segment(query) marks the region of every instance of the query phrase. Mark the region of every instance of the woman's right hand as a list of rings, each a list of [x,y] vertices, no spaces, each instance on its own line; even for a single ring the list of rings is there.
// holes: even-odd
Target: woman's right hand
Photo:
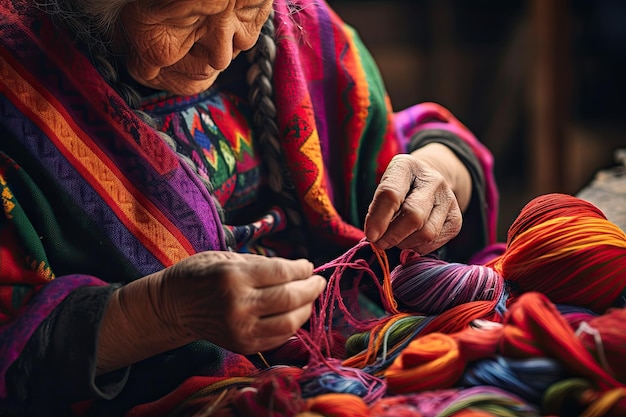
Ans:
[[[229,350],[244,354],[251,354],[279,346],[295,333],[310,317],[313,303],[326,286],[325,278],[313,274],[313,265],[307,260],[291,260],[228,252],[208,251],[193,255],[166,269],[127,284],[115,291],[109,301],[100,326],[97,350],[97,373],[103,373],[123,367],[196,340],[204,339]]]
[[[181,337],[208,340],[229,350],[245,354],[249,354],[276,347],[292,336],[310,317],[313,303],[325,287],[325,278],[313,274],[313,264],[306,260],[288,260],[281,258],[270,258],[257,255],[210,251],[196,254],[161,272],[161,304],[158,310],[162,321],[180,331]]]

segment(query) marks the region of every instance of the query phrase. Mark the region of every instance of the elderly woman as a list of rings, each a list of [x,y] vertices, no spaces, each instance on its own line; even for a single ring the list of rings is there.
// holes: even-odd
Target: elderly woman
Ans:
[[[464,260],[495,237],[496,196],[489,153],[458,120],[440,106],[428,102],[400,112],[393,112],[373,61],[352,29],[346,26],[324,2],[309,0],[1,0],[0,39],[0,181],[4,211],[0,219],[0,413],[60,415],[88,409],[95,415],[123,415],[136,405],[157,400],[193,376],[245,376],[256,370],[246,355],[280,346],[309,319],[312,304],[325,286],[325,279],[313,273],[315,264],[334,258],[366,237],[381,249],[398,248],[427,253],[443,248],[448,259]]]

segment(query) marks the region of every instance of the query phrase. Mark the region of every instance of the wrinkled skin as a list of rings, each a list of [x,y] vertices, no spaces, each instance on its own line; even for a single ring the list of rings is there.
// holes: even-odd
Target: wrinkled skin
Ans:
[[[199,93],[209,88],[239,53],[253,47],[257,40],[261,29],[270,14],[272,6],[272,0],[158,0],[155,5],[140,0],[129,3],[124,9],[121,17],[122,26],[115,37],[115,49],[126,57],[126,65],[131,76],[139,83],[152,88],[182,95]]]
[[[462,212],[468,204],[471,191],[471,179],[465,167],[444,145],[431,144],[409,155],[398,155],[393,158],[385,172],[371,202],[365,222],[365,234],[380,250],[396,246],[402,249],[411,249],[421,254],[427,254],[441,247],[458,234],[462,226]],[[458,184],[456,194],[451,184]]]
[[[305,260],[294,261],[248,254],[240,254],[229,252],[203,252],[183,261],[163,272],[161,319],[181,332],[181,336],[196,339],[206,339],[233,351],[248,354],[276,347],[293,335],[309,319],[313,302],[325,286],[324,278],[313,274],[313,265]]]
[[[127,284],[116,291],[111,298],[101,326],[98,349],[98,371],[102,373],[119,368],[196,340],[207,340],[234,352],[249,354],[273,348],[283,343],[297,331],[310,317],[313,303],[326,286],[324,277],[313,275],[313,264],[306,260],[292,260],[220,251],[208,251],[193,255],[166,269]]]
[[[98,373],[104,373],[199,339],[206,339],[233,351],[247,354],[272,348],[286,341],[309,318],[313,302],[323,290],[326,280],[313,274],[313,265],[305,260],[294,261],[225,252],[204,252],[192,256],[167,269],[127,284],[114,293],[105,312],[99,334],[97,357]],[[139,84],[180,95],[196,94],[209,88],[237,55],[253,46],[273,6],[270,0],[137,0],[127,4],[122,12],[121,23],[114,34],[114,50],[125,58],[129,73]],[[461,226],[461,211],[466,207],[471,189],[469,173],[449,149],[440,144],[430,144],[408,155],[399,155],[391,161],[373,198],[365,223],[365,235],[381,249],[397,246],[427,253],[441,246],[457,234]]]

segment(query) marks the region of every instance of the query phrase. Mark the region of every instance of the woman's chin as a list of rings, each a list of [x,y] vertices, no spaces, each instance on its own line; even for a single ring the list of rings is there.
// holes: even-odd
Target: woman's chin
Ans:
[[[141,84],[153,89],[160,91],[164,91],[174,95],[186,96],[198,94],[203,92],[210,88],[215,83],[216,75],[212,76],[193,76],[177,77],[173,80],[169,80],[161,79],[148,82],[141,82]]]
[[[164,86],[163,90],[167,91],[172,94],[184,96],[189,95],[193,95],[201,93],[207,90],[213,85],[215,81],[215,77],[212,77],[201,80],[195,79],[190,79],[186,82],[180,83],[180,82],[170,86]]]

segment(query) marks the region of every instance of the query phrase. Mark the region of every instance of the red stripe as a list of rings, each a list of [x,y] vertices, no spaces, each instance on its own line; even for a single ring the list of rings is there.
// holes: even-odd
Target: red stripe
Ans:
[[[25,79],[37,93],[44,97],[52,107],[64,117],[66,123],[71,127],[73,132],[91,152],[98,156],[100,160],[117,178],[126,188],[129,194],[151,214],[177,241],[189,254],[195,253],[195,249],[182,233],[164,216],[162,212],[140,193],[120,171],[79,127],[69,115],[63,106],[22,67],[9,55],[1,54],[21,77]],[[4,88],[6,94],[16,107],[32,120],[37,120],[37,126],[54,142],[57,147],[111,208],[120,220],[135,237],[146,246],[151,253],[164,264],[168,265],[179,259],[171,258],[161,249],[162,243],[151,241],[146,242],[145,236],[134,222],[130,220],[113,198],[108,196],[107,192],[90,172],[79,167],[78,160],[70,153],[63,150],[58,144],[65,144],[32,109],[24,105],[10,89]]]

